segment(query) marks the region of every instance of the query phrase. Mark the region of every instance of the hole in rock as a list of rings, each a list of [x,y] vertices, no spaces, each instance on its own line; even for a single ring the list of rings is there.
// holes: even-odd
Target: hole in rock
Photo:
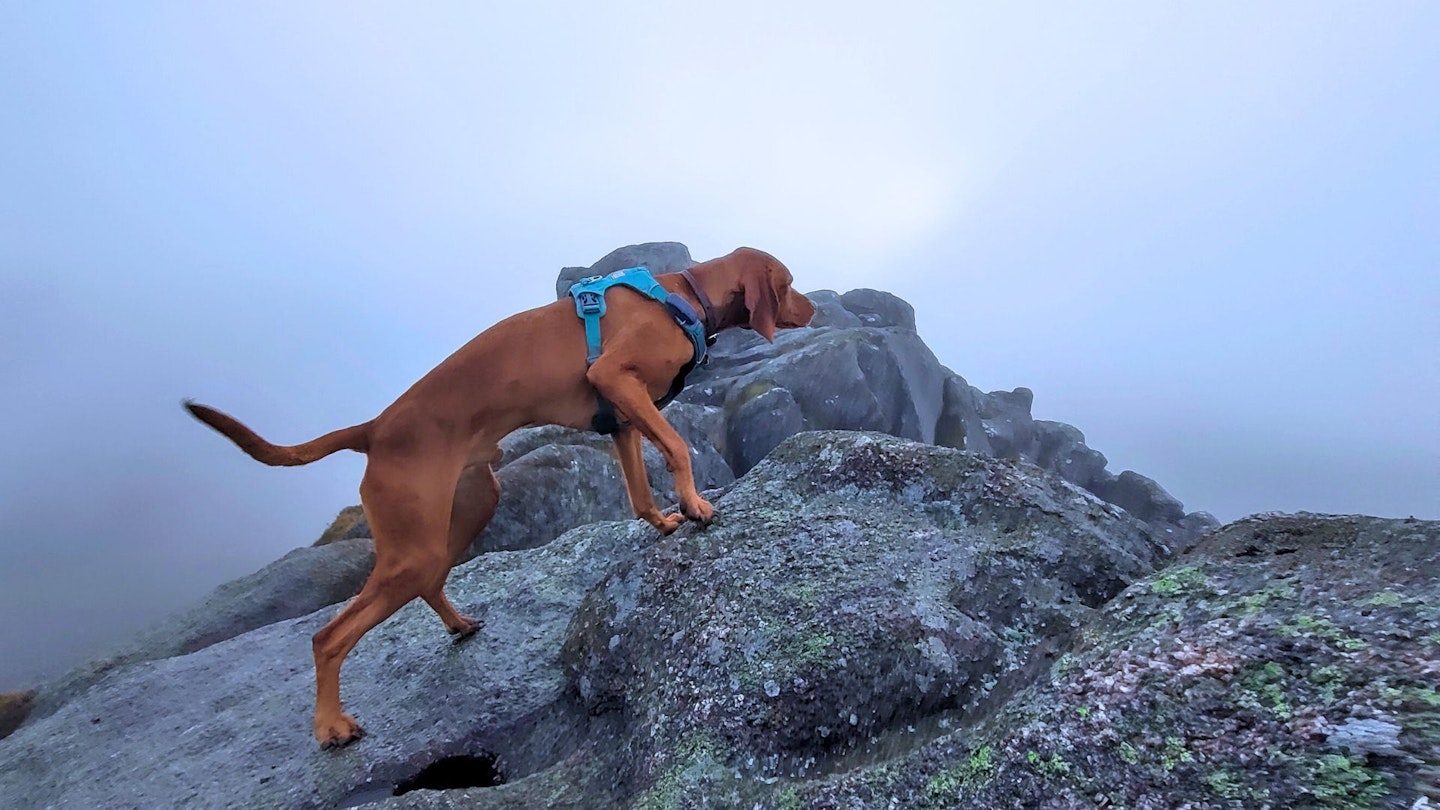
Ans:
[[[452,756],[437,761],[396,786],[393,795],[398,796],[417,790],[449,790],[482,787],[493,787],[504,783],[504,776],[496,766],[496,756],[489,754]]]

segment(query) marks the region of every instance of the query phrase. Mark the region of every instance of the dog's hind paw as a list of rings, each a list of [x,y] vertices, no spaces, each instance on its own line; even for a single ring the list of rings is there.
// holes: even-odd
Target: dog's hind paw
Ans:
[[[352,716],[342,713],[336,720],[324,723],[317,722],[315,732],[316,737],[322,750],[338,749],[362,738],[365,734],[364,730]]]

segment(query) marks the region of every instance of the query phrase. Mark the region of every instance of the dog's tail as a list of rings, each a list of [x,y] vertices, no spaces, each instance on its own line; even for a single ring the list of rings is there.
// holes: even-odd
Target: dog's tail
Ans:
[[[368,452],[370,422],[337,430],[305,443],[292,446],[281,446],[270,443],[233,417],[203,405],[187,400],[181,404],[196,418],[228,438],[254,459],[271,466],[295,466],[307,464],[344,449]]]

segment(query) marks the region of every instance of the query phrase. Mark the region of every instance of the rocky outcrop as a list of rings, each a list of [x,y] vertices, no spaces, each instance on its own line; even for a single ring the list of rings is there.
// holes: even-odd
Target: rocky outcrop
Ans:
[[[1124,591],[1083,627],[1079,643],[1064,653],[1027,689],[973,728],[944,735],[904,756],[817,783],[794,786],[792,806],[882,807],[892,800],[907,807],[1433,807],[1440,796],[1440,522],[1304,515],[1257,515],[1210,534],[1186,556]]]
[[[724,486],[749,470],[788,437],[811,429],[871,430],[997,457],[1030,461],[1146,521],[1172,545],[1182,547],[1217,522],[1205,512],[1189,514],[1153,480],[1126,470],[1117,476],[1107,470],[1105,456],[1085,445],[1084,435],[1074,426],[1032,418],[1033,393],[1026,389],[984,393],[941,364],[917,334],[913,307],[889,293],[861,288],[842,295],[825,289],[809,295],[818,309],[811,328],[781,331],[774,345],[743,329],[721,334],[709,363],[692,374],[690,386],[665,414],[690,445],[697,483],[703,490]],[[199,607],[157,627],[118,652],[83,666],[44,688],[36,713],[45,716],[74,692],[116,666],[187,652],[266,624],[297,616],[352,596],[363,582],[371,557],[368,543],[337,544],[369,538],[370,530],[359,507],[347,507],[310,551],[296,552],[264,570],[221,587]],[[596,521],[628,519],[631,513],[610,440],[590,433],[547,427],[517,431],[505,440],[498,473],[502,496],[496,516],[470,553],[528,548],[547,543],[567,530]],[[556,284],[560,295],[579,277],[642,264],[661,274],[694,265],[687,248],[679,243],[648,243],[617,249],[589,268],[565,268]],[[673,503],[673,483],[657,451],[646,442],[646,465],[658,504]]]
[[[650,741],[638,781],[652,784],[676,763],[672,753],[700,744],[737,752],[755,775],[822,772],[865,742],[949,711],[974,711],[1045,647],[1069,636],[1091,611],[1148,571],[1169,551],[1141,523],[1033,469],[875,434],[807,433],[787,441],[725,495],[723,518],[707,530],[620,564],[586,597],[570,630],[563,659],[583,707],[592,714],[622,713],[627,738]]]
[[[452,645],[433,613],[417,601],[367,636],[345,665],[346,700],[371,734],[340,752],[320,752],[310,736],[309,637],[336,608],[273,624],[186,655],[116,668],[48,717],[31,721],[0,744],[0,806],[489,807],[630,807],[1253,806],[1410,806],[1435,792],[1440,768],[1440,523],[1312,516],[1259,516],[1216,531],[1177,560],[1165,536],[1127,513],[1032,465],[869,433],[835,432],[793,436],[716,499],[718,518],[709,529],[688,525],[666,539],[638,521],[582,526],[539,548],[482,555],[455,570],[451,599],[486,622],[473,640]]]
[[[1033,392],[1025,388],[984,393],[939,363],[917,334],[914,307],[890,293],[860,288],[842,294],[827,289],[808,294],[817,307],[811,329],[782,332],[773,346],[750,332],[735,330],[719,336],[709,364],[696,371],[680,401],[723,408],[723,444],[714,444],[735,475],[743,475],[782,440],[803,430],[875,430],[906,438],[1034,463],[1151,523],[1181,543],[1218,524],[1207,512],[1185,513],[1182,504],[1151,479],[1131,471],[1109,472],[1105,455],[1087,446],[1082,431],[1063,423],[1032,418]],[[588,268],[564,268],[557,280],[557,295],[563,297],[571,284],[582,277],[642,264],[657,273],[673,272],[695,264],[684,244],[662,241],[618,248]]]
[[[583,278],[599,275],[605,275],[618,270],[642,266],[647,268],[655,275],[688,269],[696,264],[685,245],[673,242],[658,242],[626,246],[613,251],[589,267],[564,267],[556,280],[556,298],[565,298],[571,286]]]
[[[939,363],[917,334],[914,307],[890,293],[858,288],[842,294],[824,289],[808,294],[817,307],[810,329],[782,333],[773,346],[748,331],[732,331],[722,335],[712,350],[712,362],[695,373],[681,401],[722,407],[724,446],[714,445],[737,476],[745,473],[784,438],[807,429],[879,430],[898,436],[1034,463],[1151,523],[1180,543],[1190,541],[1218,523],[1206,512],[1185,513],[1181,503],[1151,479],[1131,471],[1109,472],[1104,454],[1087,446],[1082,431],[1063,423],[1032,418],[1033,392],[1025,388],[984,393]],[[695,264],[684,244],[662,241],[618,248],[588,268],[564,268],[556,284],[560,298],[578,278],[642,264],[657,273],[673,272]]]
[[[696,371],[678,401],[721,407],[724,411],[732,454],[727,459],[738,474],[742,474],[787,436],[779,435],[772,409],[781,407],[783,423],[805,430],[829,429],[874,430],[933,444],[943,405],[945,371],[915,332],[897,328],[848,327],[787,330],[779,333],[773,345],[746,333],[728,333],[738,345],[718,347],[710,364]],[[756,406],[753,401],[768,394],[767,402]],[[761,440],[768,433],[774,441]]]

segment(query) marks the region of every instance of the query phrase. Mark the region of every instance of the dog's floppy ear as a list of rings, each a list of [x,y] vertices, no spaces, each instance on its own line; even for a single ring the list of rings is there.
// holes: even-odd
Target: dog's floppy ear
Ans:
[[[749,327],[772,343],[775,338],[779,305],[778,294],[774,286],[770,269],[763,264],[755,263],[744,276],[745,304],[749,314]]]

